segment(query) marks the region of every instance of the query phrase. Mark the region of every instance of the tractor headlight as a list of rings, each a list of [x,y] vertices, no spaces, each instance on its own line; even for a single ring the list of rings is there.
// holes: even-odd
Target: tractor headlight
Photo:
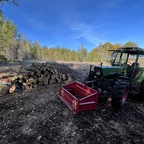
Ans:
[[[95,75],[96,74],[98,76],[102,75],[101,74],[101,72],[100,71],[96,71]]]
[[[96,76],[101,77],[102,75],[102,71],[101,67],[94,67],[94,72]]]

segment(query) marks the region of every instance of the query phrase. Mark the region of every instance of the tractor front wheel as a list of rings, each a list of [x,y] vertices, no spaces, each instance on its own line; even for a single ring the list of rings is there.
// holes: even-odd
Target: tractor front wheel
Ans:
[[[126,101],[129,91],[129,83],[128,81],[124,81],[124,80],[119,79],[116,81],[115,82],[113,86],[112,101],[112,107],[116,110],[123,108],[124,105]]]

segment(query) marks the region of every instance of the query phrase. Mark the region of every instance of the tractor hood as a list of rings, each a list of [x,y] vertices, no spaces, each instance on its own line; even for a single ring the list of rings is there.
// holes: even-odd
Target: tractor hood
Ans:
[[[119,74],[123,72],[123,67],[119,66],[98,66],[96,69],[98,70],[95,70],[95,72],[99,70],[98,69],[100,70],[103,76],[105,76],[115,74]]]

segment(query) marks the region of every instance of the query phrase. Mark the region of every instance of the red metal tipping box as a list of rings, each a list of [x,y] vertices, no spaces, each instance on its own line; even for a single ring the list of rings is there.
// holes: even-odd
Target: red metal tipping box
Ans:
[[[67,84],[63,86],[61,86],[60,90],[59,97],[68,107],[68,108],[76,113],[78,113],[82,111],[94,109],[96,109],[98,100],[98,92],[95,90],[90,88],[79,82],[75,81],[74,82]]]

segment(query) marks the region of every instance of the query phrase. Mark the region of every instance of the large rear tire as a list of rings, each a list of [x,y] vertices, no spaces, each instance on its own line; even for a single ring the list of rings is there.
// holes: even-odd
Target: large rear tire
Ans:
[[[126,101],[129,91],[129,81],[125,81],[123,80],[119,79],[116,81],[115,82],[113,86],[112,101],[112,106],[115,110],[122,109]]]

